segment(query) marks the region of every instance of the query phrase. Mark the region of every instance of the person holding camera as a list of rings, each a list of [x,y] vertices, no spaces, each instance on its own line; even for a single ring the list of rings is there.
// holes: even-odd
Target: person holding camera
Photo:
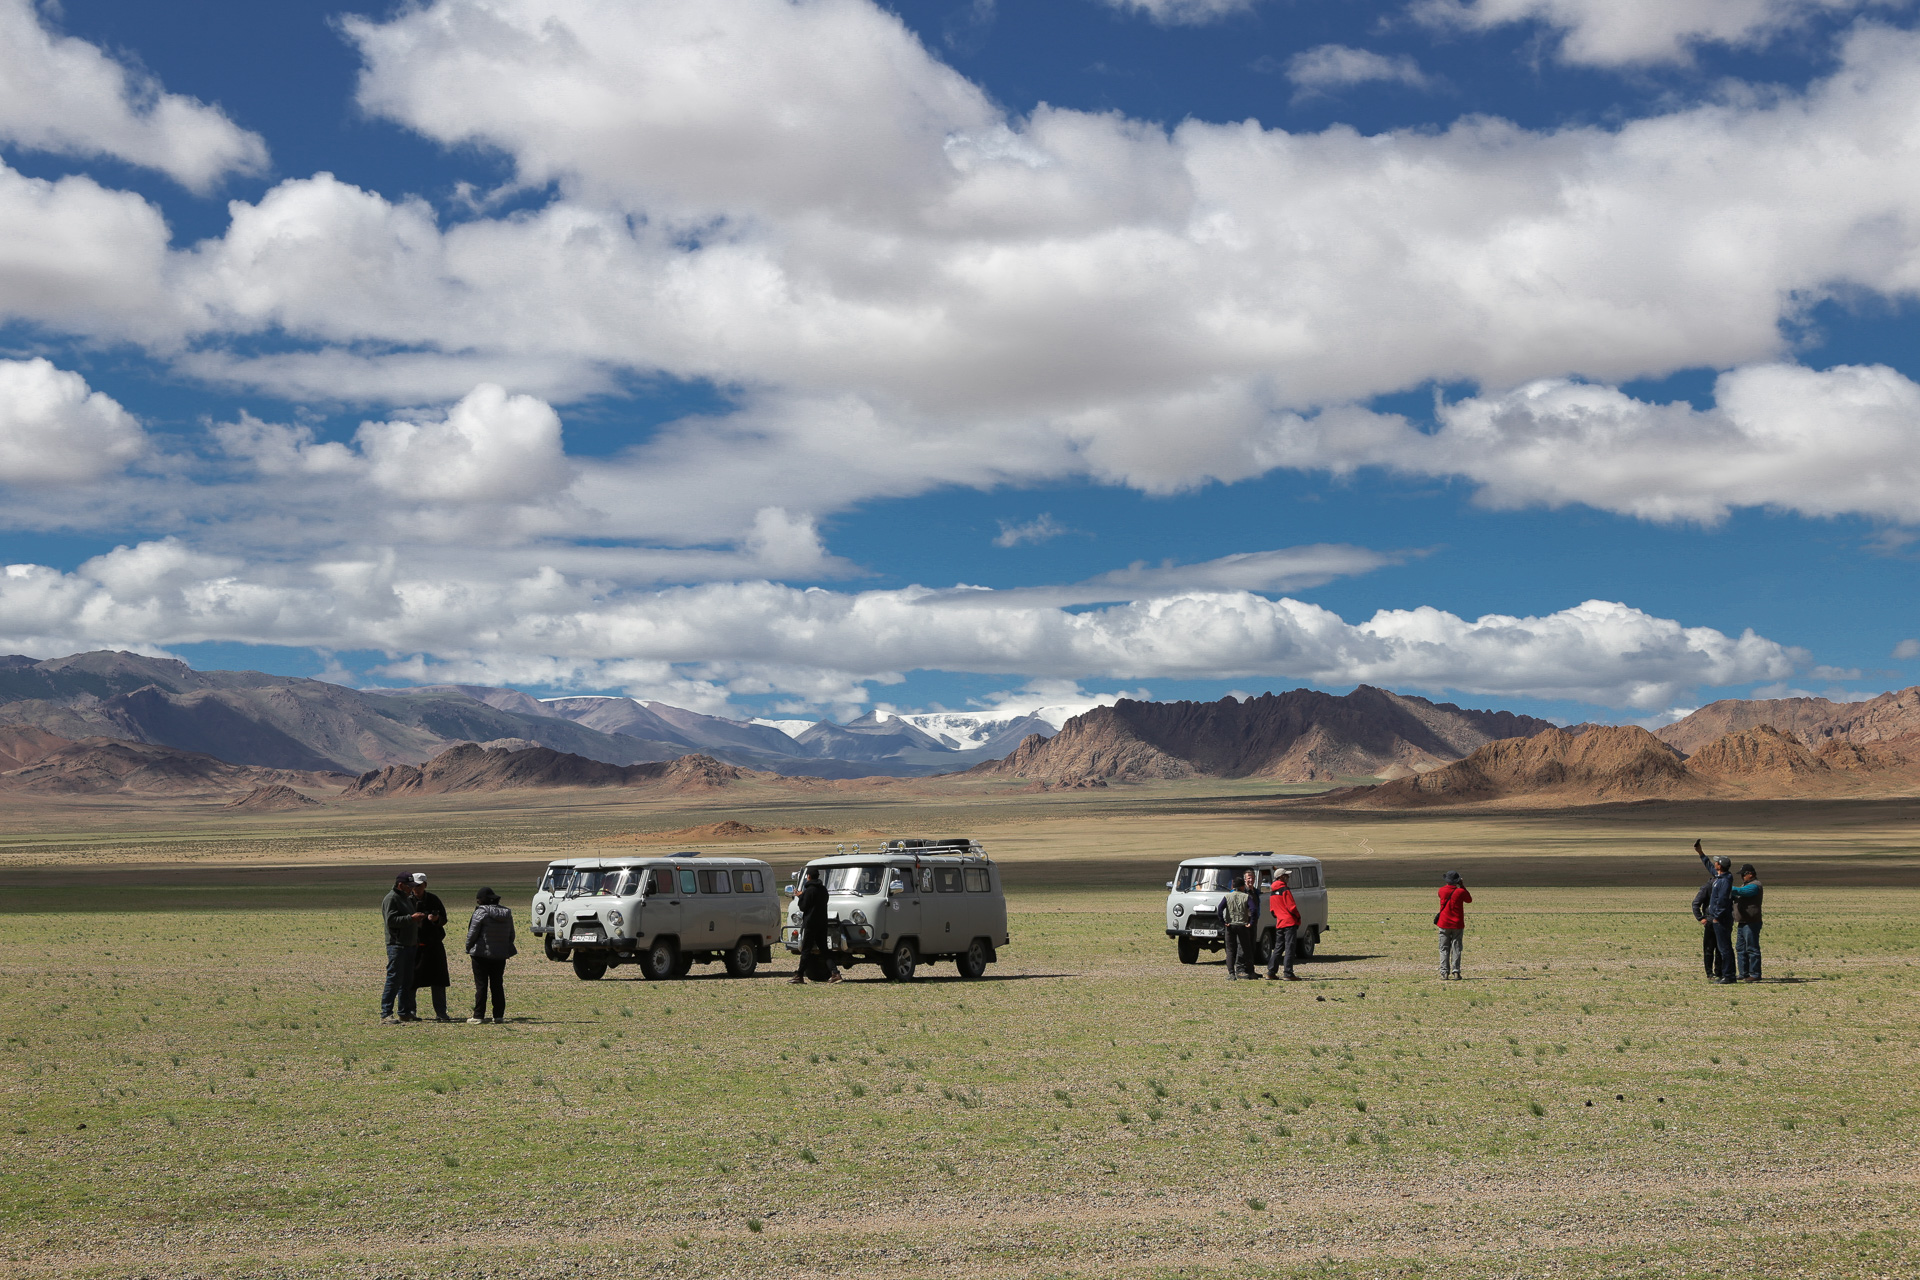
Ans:
[[[1462,947],[1464,928],[1464,906],[1473,900],[1458,871],[1447,871],[1438,893],[1441,908],[1433,919],[1439,934],[1438,944],[1441,980],[1460,980]]]

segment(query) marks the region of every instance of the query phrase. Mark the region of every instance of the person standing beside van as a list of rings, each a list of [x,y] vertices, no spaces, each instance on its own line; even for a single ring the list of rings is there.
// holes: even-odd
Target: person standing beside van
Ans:
[[[1255,977],[1253,954],[1255,934],[1253,925],[1255,915],[1254,876],[1249,873],[1235,879],[1222,902],[1221,912],[1226,934],[1225,944],[1227,975],[1230,980]]]
[[[1464,922],[1464,906],[1473,900],[1458,871],[1448,871],[1438,892],[1440,907],[1434,921],[1437,928],[1441,976],[1443,980],[1460,980]]]
[[[1705,907],[1707,926],[1713,934],[1716,946],[1719,975],[1714,981],[1719,984],[1732,984],[1736,981],[1732,939],[1732,893],[1731,860],[1723,856],[1710,857],[1704,853],[1701,841],[1695,840],[1694,849],[1700,860],[1713,877]]]
[[[499,897],[490,887],[483,887],[476,892],[476,907],[470,919],[465,948],[470,960],[475,991],[472,1016],[467,1020],[469,1024],[486,1024],[487,999],[490,991],[494,1024],[504,1024],[504,973],[507,960],[518,953],[511,910],[501,905]]]
[[[418,945],[418,927],[425,914],[417,908],[410,873],[399,874],[382,903],[384,934],[387,953],[387,971],[381,999],[381,1023],[417,1022],[415,999],[414,968]]]
[[[1268,957],[1266,976],[1268,980],[1275,980],[1277,971],[1283,969],[1284,981],[1298,981],[1294,971],[1294,958],[1300,913],[1290,887],[1291,868],[1281,867],[1275,870],[1269,897],[1269,906],[1277,925],[1273,945]]]
[[[817,870],[809,869],[805,874],[796,902],[802,916],[799,966],[790,982],[803,985],[809,976],[816,982],[839,982],[843,980],[838,967],[827,953],[826,937],[828,893]]]
[[[1762,923],[1762,906],[1764,890],[1753,864],[1747,863],[1740,867],[1740,883],[1730,888],[1733,918],[1736,930],[1736,960],[1739,980],[1745,982],[1761,981],[1761,965],[1760,934]]]

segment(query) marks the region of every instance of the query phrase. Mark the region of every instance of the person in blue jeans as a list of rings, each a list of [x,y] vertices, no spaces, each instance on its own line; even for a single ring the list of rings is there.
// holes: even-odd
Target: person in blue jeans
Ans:
[[[1752,863],[1740,867],[1740,883],[1731,887],[1733,921],[1736,929],[1736,952],[1740,982],[1759,982],[1761,978],[1760,934],[1762,923],[1762,906],[1764,890]]]
[[[417,902],[416,886],[409,873],[401,873],[384,899],[382,909],[387,955],[387,972],[381,1000],[381,1023],[386,1024],[418,1021],[413,980],[420,924],[427,916]]]
[[[1723,856],[1709,857],[1704,852],[1701,841],[1695,840],[1694,849],[1700,860],[1712,876],[1705,908],[1705,920],[1714,937],[1718,956],[1719,976],[1713,980],[1722,985],[1735,983],[1735,963],[1732,940],[1733,888],[1730,859]]]

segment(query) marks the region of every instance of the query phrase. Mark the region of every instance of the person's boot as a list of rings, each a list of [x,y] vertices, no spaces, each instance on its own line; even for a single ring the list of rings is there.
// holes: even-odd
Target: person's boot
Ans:
[[[830,984],[844,981],[843,974],[837,965],[832,968],[828,981]]]
[[[803,973],[798,972],[788,981],[792,985],[804,985],[806,981]]]

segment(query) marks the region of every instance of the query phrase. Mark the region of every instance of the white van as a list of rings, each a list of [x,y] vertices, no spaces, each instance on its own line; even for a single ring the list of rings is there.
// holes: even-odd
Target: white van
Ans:
[[[637,855],[573,861],[568,889],[545,904],[548,952],[570,957],[577,977],[596,981],[610,968],[637,962],[645,978],[659,980],[684,977],[695,963],[722,961],[730,975],[743,978],[772,958],[771,946],[779,931],[779,909],[771,865],[756,859],[736,857],[711,858],[692,851],[662,856]]]
[[[1165,907],[1167,936],[1176,940],[1179,960],[1184,964],[1195,964],[1202,950],[1221,950],[1225,942],[1225,929],[1220,912],[1227,891],[1245,872],[1254,871],[1262,894],[1255,920],[1259,932],[1257,956],[1265,960],[1274,939],[1275,921],[1263,893],[1271,887],[1274,869],[1284,866],[1291,870],[1290,883],[1301,917],[1296,939],[1295,960],[1311,960],[1322,935],[1329,930],[1327,894],[1320,860],[1265,851],[1191,858],[1179,863],[1175,879],[1166,882],[1169,892]]]
[[[568,959],[567,948],[559,944],[552,934],[547,918],[555,902],[566,894],[572,886],[576,860],[556,860],[547,866],[533,896],[529,917],[532,935],[543,939],[547,958],[562,963]]]
[[[1010,944],[1005,897],[999,869],[975,840],[891,840],[867,853],[858,846],[805,864],[820,874],[829,893],[827,943],[832,960],[842,968],[861,963],[876,963],[890,981],[911,981],[922,962],[953,960],[962,978],[979,978],[997,957],[997,947]],[[789,953],[800,954],[801,917],[796,900],[789,905],[784,940]]]

